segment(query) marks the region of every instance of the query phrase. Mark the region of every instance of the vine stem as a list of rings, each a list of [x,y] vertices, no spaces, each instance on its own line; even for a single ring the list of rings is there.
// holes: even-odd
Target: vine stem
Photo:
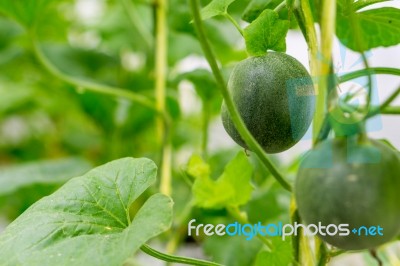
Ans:
[[[305,34],[305,38],[307,42],[309,50],[309,61],[311,76],[316,77],[318,73],[318,47],[316,31],[314,27],[314,22],[309,0],[300,0],[300,11],[301,9],[300,16],[301,14],[300,20],[300,24],[304,26]],[[316,90],[318,93],[318,86]]]
[[[292,191],[292,187],[270,160],[267,156],[262,148],[248,130],[243,121],[230,95],[227,87],[207,38],[204,31],[202,21],[200,16],[198,0],[189,0],[194,19],[194,23],[202,49],[209,64],[219,87],[232,120],[239,133],[251,150],[254,151],[263,163],[270,171],[277,181],[288,191]]]
[[[167,64],[167,20],[166,16],[167,10],[167,0],[157,0],[155,3],[156,29],[156,40],[155,63],[155,84],[156,104],[157,110],[161,113],[166,113],[166,86]],[[171,195],[172,191],[171,163],[172,161],[172,148],[168,129],[166,124],[160,118],[157,122],[157,134],[162,146],[161,178],[160,185],[160,192],[166,195]]]
[[[400,76],[400,69],[384,67],[372,67],[368,69],[363,69],[348,73],[345,74],[339,77],[339,82],[342,83],[364,76],[366,76],[370,74],[382,74],[395,75]]]
[[[381,111],[381,114],[392,115],[396,115],[400,114],[400,106],[389,106],[391,107],[387,107]]]
[[[191,258],[172,255],[166,254],[152,248],[148,245],[144,244],[140,249],[147,254],[151,256],[164,261],[169,262],[179,263],[188,265],[207,266],[221,266],[223,265],[214,262],[210,262],[208,261]]]
[[[295,265],[301,262],[300,254],[300,235],[298,234],[293,234],[292,237],[292,249],[294,261]],[[299,214],[294,197],[292,195],[290,206],[290,219],[292,224],[296,223],[294,222],[301,223],[300,215]]]
[[[371,108],[371,111],[368,113],[367,118],[373,117],[374,116],[381,112],[383,113],[387,110],[391,108],[389,105],[400,95],[400,85],[395,91],[395,92],[388,97],[379,107],[375,108]]]
[[[330,89],[332,78],[332,50],[336,24],[336,0],[322,1],[322,13],[320,25],[321,38],[320,39],[320,58],[318,66],[318,93],[316,107],[316,114],[314,118],[313,139],[315,144],[323,125],[328,103],[328,92]],[[323,244],[319,238],[314,238],[316,248],[315,255],[319,265],[324,265],[328,259],[324,242]],[[329,105],[331,105],[332,99],[330,99]]]
[[[321,24],[320,22],[321,27],[320,56],[318,67],[319,71],[317,76],[319,77],[318,86],[318,93],[316,107],[316,113],[314,121],[314,139],[315,141],[322,127],[327,105],[327,95],[330,77],[331,73],[332,59],[332,49],[334,36],[335,32],[336,16],[336,0],[332,0],[330,1],[323,1],[322,9]]]
[[[285,0],[283,1],[279,4],[279,5],[275,7],[274,11],[277,12],[281,11],[286,5],[286,0]]]
[[[209,132],[210,116],[210,104],[208,101],[204,100],[203,102],[202,119],[202,135],[201,152],[205,160],[207,158],[208,154],[208,143],[209,135],[208,130]]]
[[[235,19],[226,11],[223,13],[223,17],[224,15],[236,28],[242,36],[244,36],[244,32],[243,30]]]
[[[146,97],[137,93],[124,89],[116,87],[100,84],[93,82],[70,76],[66,74],[61,71],[44,55],[36,38],[32,36],[31,38],[32,40],[34,54],[44,68],[50,73],[54,76],[63,81],[80,89],[111,96],[124,98],[139,104],[157,112],[157,113],[161,115],[158,111],[153,101]]]

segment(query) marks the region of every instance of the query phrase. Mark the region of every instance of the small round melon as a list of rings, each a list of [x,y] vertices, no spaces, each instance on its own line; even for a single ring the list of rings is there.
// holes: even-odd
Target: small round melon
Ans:
[[[315,97],[312,79],[303,65],[294,58],[286,54],[277,52],[269,52],[266,56],[252,57],[238,63],[231,74],[228,84],[228,88],[235,104],[248,129],[267,153],[276,153],[284,151],[296,144],[304,135],[309,127],[313,117]],[[236,143],[247,149],[248,148],[233,124],[224,102],[221,111],[223,125],[227,132]]]
[[[337,225],[342,224],[348,224],[349,236],[334,235],[319,236],[328,243],[342,249],[351,250],[370,249],[390,241],[399,234],[400,226],[400,160],[397,152],[382,142],[370,140],[362,144],[357,142],[356,137],[324,141],[306,155],[300,166],[295,185],[295,195],[300,215],[305,223],[318,225],[319,221],[324,226],[331,224]],[[379,235],[378,228],[382,228]]]

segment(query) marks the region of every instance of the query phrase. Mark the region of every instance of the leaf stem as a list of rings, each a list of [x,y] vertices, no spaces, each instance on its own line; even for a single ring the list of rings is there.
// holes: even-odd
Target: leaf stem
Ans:
[[[202,21],[200,16],[198,0],[191,0],[189,1],[194,18],[194,24],[197,31],[199,40],[206,58],[211,68],[221,92],[228,110],[231,116],[231,118],[235,126],[242,137],[251,150],[254,151],[263,163],[270,171],[275,178],[286,190],[291,191],[292,187],[269,159],[260,145],[254,138],[248,130],[243,121],[231,97],[212,50],[204,31]]]
[[[325,266],[329,260],[330,259],[328,250],[326,244],[318,237],[315,238],[316,248],[319,254],[318,262],[318,266]]]
[[[400,106],[391,106],[387,107],[381,111],[381,114],[392,115],[396,115],[400,114]]]
[[[293,257],[295,265],[296,265],[301,262],[300,253],[300,238],[299,234],[293,234],[292,237],[292,247]],[[296,205],[294,198],[292,197],[290,208],[291,223],[294,224],[295,222],[300,223],[301,223],[301,219],[298,211]]]
[[[323,124],[324,117],[326,112],[328,90],[331,72],[332,60],[332,48],[335,31],[336,19],[336,0],[330,1],[323,1],[321,21],[320,25],[321,29],[321,35],[318,70],[318,93],[317,97],[316,110],[314,118],[313,137],[314,143],[318,136]]]
[[[345,74],[339,77],[339,82],[342,83],[364,76],[366,76],[370,74],[382,74],[395,75],[400,76],[400,69],[395,68],[381,67],[372,67],[368,69],[363,69],[348,73]]]
[[[312,76],[317,76],[318,66],[317,56],[318,54],[318,47],[316,31],[314,27],[314,22],[309,0],[299,0],[300,6],[300,12],[301,17],[300,19],[301,23],[304,27],[305,33],[305,38],[307,42],[309,50],[309,59],[310,71]]]
[[[60,71],[44,54],[41,49],[39,44],[36,39],[32,36],[33,50],[36,57],[46,70],[54,76],[67,83],[71,85],[75,86],[79,89],[117,97],[125,98],[133,102],[135,102],[150,109],[155,111],[160,114],[157,109],[153,101],[146,97],[137,93],[124,89],[116,87],[100,84],[93,82],[70,76]]]
[[[43,67],[51,74],[66,83],[76,87],[77,91],[82,90],[82,91],[87,90],[96,93],[107,95],[118,98],[118,97],[126,99],[136,103],[152,110],[158,115],[167,129],[171,122],[169,114],[165,112],[160,112],[153,101],[149,98],[142,95],[123,88],[100,84],[93,82],[70,76],[64,73],[55,66],[46,56],[42,51],[35,35],[34,31],[33,29],[30,33],[33,50],[36,57]]]
[[[223,17],[224,15],[236,28],[242,36],[244,36],[244,32],[243,30],[235,19],[226,11],[223,13]]]
[[[283,1],[279,4],[279,5],[274,8],[274,11],[278,13],[280,11],[286,6],[286,0],[285,0]]]
[[[371,109],[367,116],[369,118],[374,116],[381,112],[382,113],[383,113],[389,109],[390,109],[389,105],[400,95],[400,85],[395,91],[395,92],[388,97],[379,107],[375,108],[371,108]]]
[[[157,0],[155,3],[156,35],[155,68],[155,83],[156,107],[159,112],[165,114],[166,112],[166,86],[167,64],[167,16],[166,18],[168,0]],[[166,195],[171,195],[172,191],[171,177],[172,148],[169,134],[169,130],[166,123],[160,119],[157,122],[157,131],[158,137],[162,145],[161,179],[160,184],[160,192]]]
[[[207,158],[208,152],[208,141],[209,135],[208,130],[209,132],[210,116],[210,105],[208,101],[204,100],[203,102],[202,115],[202,136],[201,151],[204,158],[205,159]]]
[[[151,256],[164,261],[169,262],[179,263],[188,265],[207,266],[221,266],[223,265],[213,262],[211,262],[203,260],[191,258],[172,255],[166,254],[152,248],[148,245],[144,244],[146,245],[141,246],[141,250],[147,254]]]

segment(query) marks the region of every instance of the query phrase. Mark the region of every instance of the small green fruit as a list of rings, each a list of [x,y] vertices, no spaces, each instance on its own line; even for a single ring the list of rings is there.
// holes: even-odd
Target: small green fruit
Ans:
[[[349,225],[350,234],[346,236],[334,235],[320,236],[326,242],[342,249],[351,250],[368,249],[373,248],[389,241],[398,235],[400,228],[400,160],[398,155],[393,149],[379,141],[369,140],[361,145],[354,137],[324,141],[306,155],[300,167],[297,177],[295,188],[295,195],[300,215],[307,224],[317,224],[321,222],[323,226],[345,224]],[[383,235],[379,235],[376,230],[369,231],[367,236],[365,229],[359,230],[362,225],[366,228],[381,226]],[[358,231],[352,232],[353,228]]]
[[[284,151],[296,144],[305,134],[312,120],[314,109],[314,94],[313,81],[305,68],[294,58],[286,54],[277,52],[269,52],[266,56],[252,57],[238,63],[231,74],[228,84],[228,88],[235,104],[248,129],[267,153],[276,153]],[[248,148],[234,126],[229,113],[223,102],[221,113],[224,128],[234,141],[243,147]]]

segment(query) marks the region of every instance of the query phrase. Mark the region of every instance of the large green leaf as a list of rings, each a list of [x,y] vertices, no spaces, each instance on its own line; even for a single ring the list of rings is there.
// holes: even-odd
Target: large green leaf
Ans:
[[[14,18],[19,22],[25,26],[28,27],[34,26],[35,22],[52,1],[53,0],[2,0],[0,3],[0,12],[3,12],[8,15]]]
[[[81,174],[90,169],[90,165],[86,160],[78,158],[64,158],[66,159],[50,160],[46,160],[2,167],[0,169],[0,196],[8,195],[22,188],[28,187],[37,184],[62,184],[69,180],[70,178]]]
[[[192,157],[189,163],[188,173],[196,178],[193,187],[193,192],[196,206],[207,208],[222,208],[228,206],[238,206],[247,203],[251,196],[252,188],[250,181],[253,171],[253,169],[244,152],[239,152],[235,158],[230,162],[229,162],[221,176],[216,180],[210,179],[210,171],[208,165],[197,156]]]
[[[267,50],[271,50],[283,52],[286,51],[286,43],[285,39],[289,28],[289,21],[279,19],[279,15],[273,10],[266,9],[260,14],[258,18],[253,21],[249,26],[245,28],[244,32],[244,36],[246,44],[247,50],[250,55],[257,56],[263,55],[267,53]]]
[[[347,8],[345,4],[341,4],[339,7],[336,33],[341,42],[347,47],[355,51],[363,52],[364,51],[381,46],[386,47],[399,44],[400,42],[400,9],[390,7],[386,7],[359,12],[351,11],[353,8]]]
[[[129,207],[156,179],[156,165],[150,160],[144,159],[123,158],[93,169],[83,176],[72,179],[53,194],[37,202],[11,224],[0,237],[0,265],[83,265],[87,266],[108,265],[121,265],[142,245],[148,240],[169,228],[172,217],[172,204],[171,199],[161,194],[157,194],[149,198],[136,214],[132,222],[129,216]]]

